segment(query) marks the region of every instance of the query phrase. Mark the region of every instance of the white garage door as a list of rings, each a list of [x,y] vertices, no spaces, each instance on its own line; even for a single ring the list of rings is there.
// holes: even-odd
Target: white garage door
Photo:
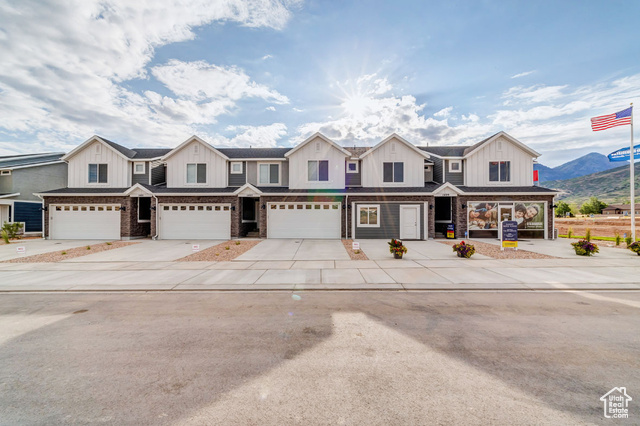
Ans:
[[[50,239],[92,239],[117,240],[121,238],[120,231],[120,205],[111,205],[88,204],[84,205],[49,205]]]
[[[301,238],[324,239],[339,239],[341,235],[341,203],[302,203],[268,203],[267,214],[267,230],[268,238]]]
[[[159,237],[162,239],[230,239],[231,215],[229,204],[160,204],[159,229]]]

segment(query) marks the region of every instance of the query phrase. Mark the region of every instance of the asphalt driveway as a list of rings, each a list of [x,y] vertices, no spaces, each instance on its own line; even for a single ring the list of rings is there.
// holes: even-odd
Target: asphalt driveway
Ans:
[[[237,258],[238,261],[275,261],[288,260],[303,261],[326,260],[350,260],[349,256],[340,240],[322,240],[300,239],[269,239],[264,240],[247,252]]]

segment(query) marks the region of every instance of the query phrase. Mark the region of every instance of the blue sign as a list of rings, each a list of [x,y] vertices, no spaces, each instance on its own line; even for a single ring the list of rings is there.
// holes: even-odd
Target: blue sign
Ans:
[[[502,247],[517,247],[518,235],[518,225],[517,221],[502,221],[502,243],[503,241]]]
[[[453,224],[447,224],[446,237],[448,239],[455,239],[455,225]]]
[[[608,156],[610,162],[626,161],[630,161],[630,146],[613,152],[610,154]],[[634,159],[640,159],[640,145],[634,145]]]

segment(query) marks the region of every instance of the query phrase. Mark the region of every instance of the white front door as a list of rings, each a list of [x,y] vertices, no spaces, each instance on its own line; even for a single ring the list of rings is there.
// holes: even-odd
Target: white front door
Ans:
[[[267,203],[267,230],[268,238],[299,238],[322,239],[339,239],[341,235],[341,203],[323,202],[299,202],[295,203]]]
[[[420,239],[420,206],[412,206],[400,206],[400,239]]]
[[[76,239],[117,240],[121,238],[120,231],[120,205],[80,204],[75,205],[49,205],[49,215],[50,239]]]
[[[159,208],[160,212],[159,219],[159,239],[230,239],[231,217],[230,204],[181,204],[160,204]]]

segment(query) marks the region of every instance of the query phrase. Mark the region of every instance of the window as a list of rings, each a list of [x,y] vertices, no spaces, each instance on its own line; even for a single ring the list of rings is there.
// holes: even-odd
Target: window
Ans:
[[[242,174],[243,172],[243,163],[241,162],[231,162],[231,174]]]
[[[106,164],[89,164],[89,176],[88,183],[107,183],[108,165]]]
[[[358,227],[380,227],[378,214],[380,205],[357,205],[358,213]]]
[[[187,164],[187,171],[186,184],[202,184],[206,183],[206,164],[202,163],[193,163],[191,164]]]
[[[149,222],[151,218],[151,197],[139,197],[138,200],[138,222]]]
[[[279,169],[280,169],[279,164],[265,163],[259,165],[259,177],[258,181],[259,185],[276,185],[280,183]]]
[[[404,173],[403,171],[404,167],[404,162],[384,162],[383,165],[383,182],[404,182]]]
[[[510,182],[510,161],[494,161],[489,163],[489,182]]]
[[[0,170],[0,175],[11,175],[11,171],[9,170],[2,170],[1,172]]]
[[[347,161],[347,167],[346,172],[349,173],[358,173],[359,168],[358,167],[358,162],[356,161]]]
[[[308,160],[308,181],[314,181],[325,182],[329,180],[328,177],[329,172],[328,167],[328,160]]]
[[[143,162],[135,162],[134,165],[134,174],[145,174],[145,163]]]
[[[460,173],[461,171],[461,161],[459,160],[449,160],[449,172],[454,173]]]

